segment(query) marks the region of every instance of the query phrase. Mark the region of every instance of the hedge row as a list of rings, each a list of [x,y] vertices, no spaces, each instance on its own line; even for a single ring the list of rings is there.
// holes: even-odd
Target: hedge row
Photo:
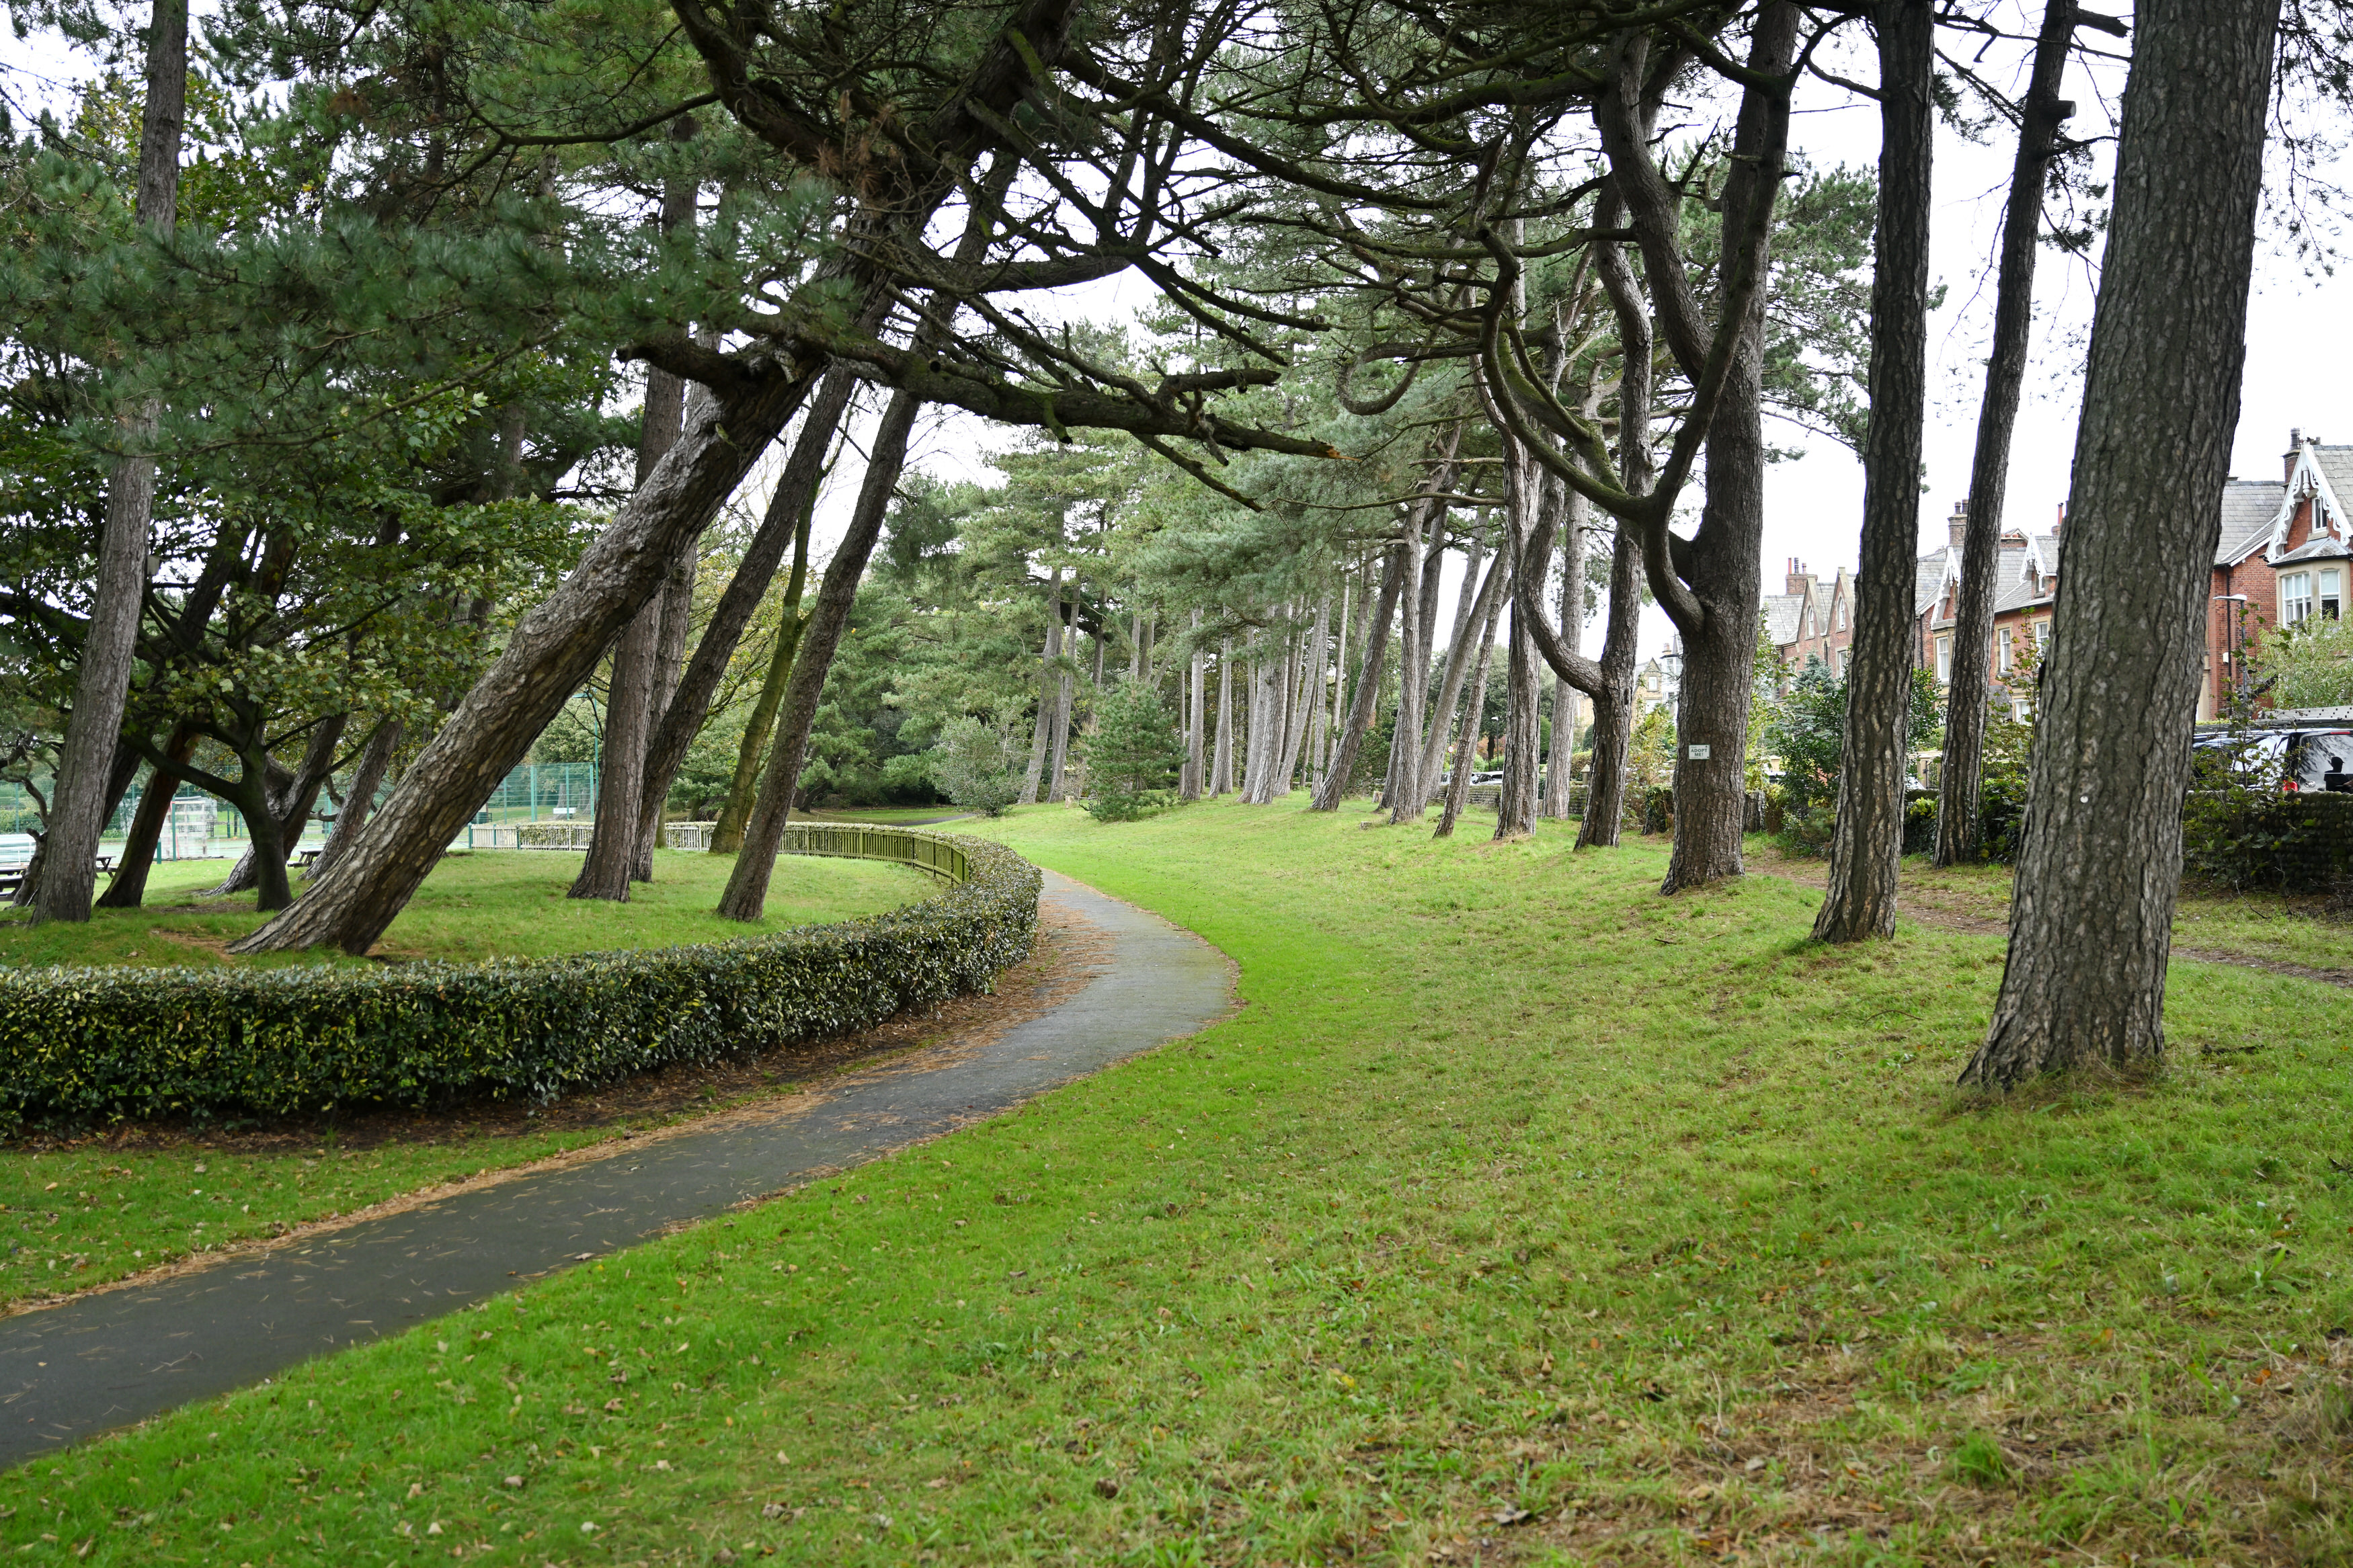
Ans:
[[[347,967],[0,970],[0,1125],[84,1124],[110,1120],[305,1115],[377,1105],[411,1107],[480,1096],[539,1102],[657,1066],[706,1062],[780,1043],[860,1030],[900,1010],[980,988],[1031,952],[1041,874],[1009,850],[979,839],[908,833],[914,852],[961,850],[968,877],[935,897],[876,917],[718,943],[535,960]],[[866,829],[849,852],[874,855],[876,833]]]

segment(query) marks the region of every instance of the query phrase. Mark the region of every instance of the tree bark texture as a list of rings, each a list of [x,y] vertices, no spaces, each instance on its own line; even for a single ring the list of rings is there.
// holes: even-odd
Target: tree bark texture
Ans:
[[[1811,931],[1818,942],[1847,942],[1894,936],[1903,838],[1914,633],[1912,616],[1926,404],[1936,14],[1934,0],[1887,0],[1878,7],[1879,102],[1883,131],[1877,195],[1864,495],[1841,766],[1827,889]]]
[[[1377,600],[1366,619],[1366,650],[1356,677],[1355,690],[1322,791],[1313,802],[1312,810],[1336,811],[1345,794],[1361,746],[1377,710],[1391,624],[1395,617],[1407,574],[1407,553],[1412,547],[1409,540],[1388,547]]]
[[[106,889],[97,900],[97,908],[136,909],[142,903],[144,888],[181,780],[176,770],[159,767],[151,772],[128,829],[122,853]],[[175,764],[186,762],[194,753],[199,737],[192,725],[175,724],[162,748],[167,760]]]
[[[805,582],[807,522],[828,470],[828,456],[857,382],[848,372],[829,372],[813,397],[762,521],[713,609],[669,702],[649,750],[643,785],[646,801],[657,811],[665,801],[739,645],[788,549],[797,547]],[[745,784],[729,854],[740,841],[743,816],[748,815],[760,757],[765,754],[765,735],[752,752],[752,782]]]
[[[847,625],[858,586],[881,531],[904,461],[908,439],[923,402],[915,394],[895,393],[875,431],[856,509],[824,576],[798,648],[784,703],[777,736],[745,836],[717,910],[724,918],[751,922],[760,919],[828,671]]]
[[[1505,745],[1495,839],[1527,836],[1534,832],[1537,814],[1539,714],[1536,662],[1532,641],[1515,595],[1510,609],[1508,624]]]
[[[744,827],[755,803],[761,760],[765,756],[783,695],[787,687],[806,621],[801,609],[808,566],[810,536],[816,496],[814,484],[804,496],[787,495],[782,483],[771,504],[772,515],[777,505],[799,502],[794,531],[794,555],[780,610],[776,646],[741,741],[726,803],[712,836],[711,853],[731,856],[740,851]]]
[[[1434,595],[1425,591],[1430,574],[1422,542],[1438,526],[1431,506],[1419,503],[1409,510],[1407,537],[1408,575],[1400,600],[1403,612],[1399,640],[1401,663],[1400,680],[1391,742],[1391,764],[1388,797],[1392,826],[1420,816],[1429,797],[1421,787],[1419,763],[1425,720],[1424,698],[1430,658],[1427,629],[1430,615],[1434,609]]]
[[[148,581],[147,554],[157,474],[152,449],[160,429],[160,409],[149,401],[122,416],[118,424],[124,448],[109,479],[90,618],[81,647],[41,858],[34,904],[36,921],[88,921],[95,886],[95,858],[108,812],[108,776],[114,760],[134,667],[138,628]],[[174,232],[187,65],[188,0],[155,0],[151,15],[135,205],[136,224],[161,243]]]
[[[1208,793],[1212,797],[1222,795],[1233,790],[1234,736],[1232,731],[1232,645],[1229,637],[1222,640],[1219,660],[1218,700],[1216,737]]]
[[[668,563],[661,592],[648,599],[617,640],[610,659],[607,716],[600,758],[599,789],[591,844],[568,897],[627,901],[631,880],[650,879],[649,846],[645,877],[638,877],[643,826],[646,766],[654,735],[657,705],[667,706],[667,692],[658,690],[665,613],[681,562],[691,562],[700,535],[688,539]],[[686,392],[680,377],[655,368],[648,374],[637,462],[637,483],[642,486],[678,437]]]
[[[1492,661],[1493,644],[1501,606],[1501,596],[1482,594],[1476,616],[1476,653],[1470,682],[1470,701],[1461,713],[1455,742],[1453,764],[1444,794],[1440,820],[1432,837],[1450,837],[1467,802],[1476,745],[1479,739]],[[1508,566],[1508,552],[1499,552],[1489,571],[1492,578],[1504,574]]]
[[[1187,715],[1186,758],[1180,789],[1180,798],[1195,802],[1203,796],[1205,781],[1204,653],[1197,644],[1192,647],[1188,662],[1186,709]],[[1191,613],[1192,626],[1197,635],[1202,614],[1197,609]]]
[[[1053,711],[1058,687],[1055,682],[1055,662],[1060,654],[1060,566],[1052,567],[1048,586],[1048,616],[1039,665],[1038,710],[1033,732],[1032,749],[1019,804],[1036,804],[1045,784],[1053,736]]]
[[[2007,470],[2030,347],[2032,299],[2046,176],[2061,121],[2058,98],[2073,30],[2075,0],[2048,0],[2033,59],[2000,246],[1992,336],[1971,467],[1940,777],[1935,864],[1944,867],[1982,858],[1979,796],[1989,682],[1989,672],[2000,533],[2005,507]]]
[[[396,719],[381,721],[361,751],[343,808],[311,871],[311,879],[315,880],[346,852],[373,813],[375,799],[403,738],[406,724]]]
[[[263,796],[274,832],[279,903],[259,905],[263,911],[280,907],[287,901],[286,848],[296,842],[331,774],[336,750],[348,721],[348,715],[336,715],[315,728],[300,763],[292,771],[267,759]],[[260,836],[255,833],[227,878],[204,896],[216,900],[257,888],[269,898],[271,879],[265,875],[265,863],[259,855]]]
[[[1962,1075],[1964,1083],[2001,1088],[2050,1070],[2137,1068],[2162,1060],[2164,985],[2181,862],[2181,820],[2219,507],[2239,413],[2253,233],[2280,0],[2148,0],[2137,9],[2138,36],[2124,99],[2112,213],[2090,344],[2051,649],[2043,669],[2025,842],[2017,871],[2007,965],[1987,1038]]]
[[[1484,609],[1483,598],[1488,583],[1502,581],[1508,574],[1490,569],[1482,581],[1481,567],[1485,558],[1483,535],[1473,534],[1466,554],[1466,564],[1444,664],[1439,671],[1437,695],[1430,704],[1429,722],[1417,772],[1426,792],[1425,805],[1441,794],[1442,762],[1453,726],[1452,718],[1472,661],[1471,638]],[[1499,550],[1494,560],[1500,566],[1506,552]]]
[[[1563,639],[1572,652],[1580,651],[1584,605],[1588,507],[1583,496],[1573,496],[1556,477],[1539,470],[1546,487],[1545,506],[1557,516],[1564,515],[1560,548],[1563,582],[1559,613]],[[1556,672],[1554,679],[1551,736],[1540,803],[1541,816],[1555,820],[1569,819],[1579,693]]]
[[[1743,320],[1723,325],[1737,331],[1730,369],[1705,441],[1706,494],[1698,530],[1690,542],[1688,573],[1671,568],[1667,551],[1645,558],[1649,575],[1682,634],[1684,655],[1674,773],[1674,841],[1662,893],[1741,875],[1746,805],[1744,756],[1761,598],[1760,565],[1766,455],[1761,414],[1764,289],[1758,289]],[[1759,205],[1775,201],[1786,148],[1788,100],[1761,87],[1744,91],[1723,198],[1721,280],[1727,295],[1742,268],[1768,266],[1768,240],[1757,232],[1750,258],[1739,254]],[[1799,16],[1788,0],[1767,0],[1752,30],[1749,68],[1777,79],[1791,68]]]

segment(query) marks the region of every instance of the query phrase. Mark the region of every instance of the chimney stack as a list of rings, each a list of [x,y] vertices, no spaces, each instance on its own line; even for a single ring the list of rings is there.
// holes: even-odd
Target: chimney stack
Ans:
[[[2065,518],[2065,502],[2057,502],[2056,516],[2052,531],[2054,536],[2063,533]]]
[[[2305,444],[2301,427],[2292,427],[2289,449],[2284,456],[2283,480],[2292,479],[2298,458]]]
[[[1967,503],[1965,500],[1957,501],[1948,522],[1950,546],[1957,551],[1964,546],[1968,521]]]
[[[1785,594],[1792,595],[1801,595],[1808,591],[1812,581],[1811,574],[1806,572],[1802,563],[1799,558],[1791,557],[1788,559],[1788,567],[1785,584]]]

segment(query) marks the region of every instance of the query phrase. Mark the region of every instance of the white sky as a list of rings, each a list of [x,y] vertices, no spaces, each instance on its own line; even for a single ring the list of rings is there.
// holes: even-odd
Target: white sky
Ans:
[[[1989,270],[2012,154],[2006,127],[1981,146],[1940,130],[1936,156],[1933,276],[1947,288],[1947,305],[1931,319],[1931,393],[1922,513],[1923,548],[1942,540],[1952,504],[1966,492],[1991,300]],[[2271,232],[2259,240],[2242,401],[2232,472],[2244,478],[2275,474],[2291,429],[2353,441],[2353,391],[2329,372],[2353,322],[2353,280],[2308,273]],[[2046,528],[2067,493],[2083,349],[2096,283],[2087,264],[2045,247],[2038,271],[2036,349],[2011,458],[2006,521]],[[1786,426],[1767,436],[1803,455],[1767,472],[1763,552],[1768,587],[1777,588],[1786,557],[1795,556],[1824,576],[1854,563],[1863,481],[1859,461],[1841,446]],[[1816,167],[1875,162],[1878,139],[1876,107],[1815,82],[1801,91],[1792,142]],[[20,43],[0,28],[0,75],[16,104],[61,101],[63,85],[91,68],[38,34]],[[982,456],[1008,437],[967,416],[927,419],[916,437],[915,460],[942,475],[983,477]],[[2065,90],[2080,106],[2070,129],[2079,134],[2104,130],[2116,77],[2104,72],[2110,100],[2078,69]],[[1059,302],[1063,310],[1099,317],[1122,313],[1142,290],[1123,279]],[[839,484],[819,510],[819,541],[844,526],[852,495]],[[1647,612],[1641,651],[1654,654],[1668,638],[1663,615]],[[773,451],[755,473],[746,503],[765,490],[783,455]],[[2021,0],[2010,25],[2030,32],[2041,5]]]

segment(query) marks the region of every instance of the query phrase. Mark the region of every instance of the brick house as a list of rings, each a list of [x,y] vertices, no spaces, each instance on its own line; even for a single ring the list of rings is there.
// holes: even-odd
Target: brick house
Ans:
[[[2353,523],[2339,498],[2353,496],[2353,446],[2327,447],[2293,430],[2281,480],[2231,480],[2224,491],[2221,532],[2213,562],[2198,718],[2217,718],[2250,674],[2249,655],[2263,631],[2315,616],[2341,617],[2353,574]]]
[[[1795,673],[1810,658],[1820,660],[1833,676],[1843,676],[1852,633],[1853,578],[1843,567],[1827,583],[1807,570],[1799,559],[1788,559],[1783,593],[1762,597],[1766,635],[1785,670]]]
[[[2029,648],[2039,650],[2048,646],[2064,518],[2046,535],[2008,529],[2000,537],[1996,560],[1994,621],[1989,650],[1992,684],[2008,697],[2021,717],[2032,694],[2020,677]],[[1955,503],[1946,544],[1918,558],[1915,568],[1914,611],[1915,667],[1934,670],[1940,686],[1950,684],[1964,535],[1968,520],[1965,503]]]

